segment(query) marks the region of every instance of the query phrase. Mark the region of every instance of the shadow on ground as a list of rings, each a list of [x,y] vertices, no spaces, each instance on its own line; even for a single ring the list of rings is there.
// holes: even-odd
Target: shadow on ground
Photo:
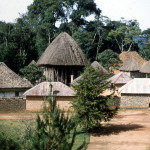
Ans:
[[[93,136],[97,136],[108,135],[106,136],[113,134],[119,134],[120,132],[124,132],[134,130],[135,130],[145,127],[137,124],[124,124],[118,125],[114,124],[110,124],[106,126],[101,128],[102,129],[97,130],[92,133]]]

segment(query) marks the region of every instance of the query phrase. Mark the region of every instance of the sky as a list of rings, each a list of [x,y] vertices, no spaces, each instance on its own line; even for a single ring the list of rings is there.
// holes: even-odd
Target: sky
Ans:
[[[140,26],[141,29],[144,30],[148,28],[150,28],[150,0],[95,0],[95,1],[97,5],[102,11],[102,15],[105,16],[109,17],[112,20],[120,20],[121,18],[122,17],[126,19],[127,20],[135,19],[139,22]],[[22,14],[27,12],[27,6],[31,4],[34,1],[32,0],[0,0],[0,21],[10,22],[14,22],[16,18],[17,18]]]

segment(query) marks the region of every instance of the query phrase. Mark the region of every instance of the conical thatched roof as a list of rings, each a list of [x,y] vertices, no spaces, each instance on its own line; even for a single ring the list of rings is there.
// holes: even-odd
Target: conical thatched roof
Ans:
[[[37,66],[37,64],[33,59],[29,64],[29,65],[33,65]]]
[[[123,52],[119,55],[120,60],[124,63],[122,64],[124,64],[130,59],[132,58],[136,60],[140,65],[142,65],[147,61],[145,60],[135,51],[125,51]]]
[[[119,72],[119,73],[113,76],[106,81],[109,81],[113,84],[125,84],[131,80],[133,79],[130,77],[130,73],[128,72]]]
[[[135,59],[132,58],[128,60],[120,69],[122,71],[128,71],[126,72],[135,71],[139,71],[141,66],[140,65]]]
[[[149,74],[150,72],[150,61],[149,61],[141,67],[140,71],[141,73],[145,73]]]
[[[62,32],[57,36],[47,48],[44,52],[40,58],[37,63],[39,66],[44,65],[50,65],[73,66],[85,66],[87,62],[87,59],[85,55],[81,49],[72,37],[65,32]]]
[[[109,74],[108,71],[103,68],[101,64],[100,64],[96,61],[94,61],[91,65],[92,68],[99,71],[100,75],[108,75]],[[70,84],[74,85],[77,85],[79,83],[77,83],[81,78],[82,80],[82,75],[73,80],[74,81]]]
[[[7,88],[31,88],[32,86],[32,84],[28,81],[24,80],[20,77],[14,72],[10,69],[9,69],[5,63],[1,62],[0,63],[0,89]]]
[[[105,75],[109,74],[107,70],[103,68],[101,64],[96,61],[94,61],[91,65],[94,69],[98,70],[101,75]]]

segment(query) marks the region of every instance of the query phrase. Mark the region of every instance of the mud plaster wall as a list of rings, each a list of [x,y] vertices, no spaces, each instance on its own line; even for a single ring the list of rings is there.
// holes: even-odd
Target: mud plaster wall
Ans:
[[[27,96],[26,99],[26,110],[31,111],[37,111],[42,110],[44,103],[43,99],[45,98],[41,96]],[[72,100],[76,98],[76,97],[73,96],[71,97],[68,96],[68,97],[63,96],[65,97],[58,97],[56,98],[57,102],[57,106],[59,106],[59,108],[64,110],[66,111],[70,109],[71,109],[72,104],[71,103]]]
[[[25,99],[21,98],[14,98],[6,99],[8,98],[3,98],[1,99],[0,100],[0,111],[21,111],[26,109],[26,103]]]
[[[131,94],[121,94],[121,98],[120,105],[121,108],[149,108],[150,99],[150,95],[144,95],[138,94],[140,95],[136,94],[137,95]]]

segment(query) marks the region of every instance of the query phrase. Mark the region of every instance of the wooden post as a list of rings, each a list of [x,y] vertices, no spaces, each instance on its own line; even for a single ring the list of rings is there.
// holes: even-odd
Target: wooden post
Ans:
[[[71,75],[71,83],[72,83],[74,79],[74,75]]]

